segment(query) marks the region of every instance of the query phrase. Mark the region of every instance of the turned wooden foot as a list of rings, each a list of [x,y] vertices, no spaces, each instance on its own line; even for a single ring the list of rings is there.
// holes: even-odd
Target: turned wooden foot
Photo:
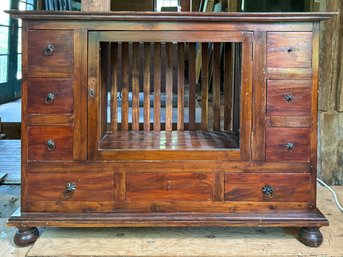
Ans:
[[[22,247],[24,247],[32,244],[37,240],[39,236],[39,232],[37,228],[35,227],[23,228],[19,227],[21,228],[17,228],[17,231],[14,236],[14,242],[17,246]]]
[[[301,242],[307,246],[312,247],[318,247],[322,244],[323,240],[323,236],[318,227],[304,227],[299,230],[299,238],[300,242]]]

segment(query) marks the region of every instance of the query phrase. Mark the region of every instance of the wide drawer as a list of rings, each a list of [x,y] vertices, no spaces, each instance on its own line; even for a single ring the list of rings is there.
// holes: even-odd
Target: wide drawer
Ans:
[[[290,161],[297,161],[304,162],[310,160],[310,137],[311,133],[309,128],[266,128],[266,161],[275,161],[279,162]]]
[[[225,175],[225,201],[251,201],[255,202],[262,201],[303,202],[309,201],[311,196],[311,191],[310,174],[277,174],[261,173],[257,174],[251,173],[231,173]]]
[[[126,198],[129,201],[173,201],[177,200],[184,201],[208,201],[212,200],[213,190],[213,175],[208,173],[127,173]]]
[[[74,51],[74,40],[73,31],[53,30],[54,31],[46,30],[30,30],[28,34],[28,71],[29,77],[71,77],[73,73]]]
[[[299,116],[303,115],[305,116],[311,114],[311,80],[268,80],[267,85],[267,115],[285,115]]]
[[[73,79],[47,79],[30,79],[28,82],[28,113],[33,114],[69,114],[73,112]]]
[[[73,126],[28,126],[28,159],[31,160],[73,160]]]
[[[29,201],[103,201],[112,201],[113,197],[113,173],[67,173],[61,170],[61,173],[29,173],[27,179],[27,196]]]
[[[283,67],[304,68],[308,68],[312,66],[312,32],[268,32],[267,35],[267,67]]]

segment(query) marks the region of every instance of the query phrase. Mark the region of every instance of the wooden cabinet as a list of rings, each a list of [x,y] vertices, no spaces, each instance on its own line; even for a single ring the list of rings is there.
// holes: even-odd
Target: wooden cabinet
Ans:
[[[331,17],[328,13],[304,14],[223,14],[103,13],[66,13],[19,12],[11,11],[12,16],[23,18],[23,54],[22,197],[21,209],[9,219],[8,224],[19,228],[15,238],[16,244],[23,245],[34,242],[38,235],[37,226],[143,226],[287,226],[301,227],[300,240],[310,246],[319,246],[322,240],[319,228],[329,223],[316,207],[317,115],[319,21]]]

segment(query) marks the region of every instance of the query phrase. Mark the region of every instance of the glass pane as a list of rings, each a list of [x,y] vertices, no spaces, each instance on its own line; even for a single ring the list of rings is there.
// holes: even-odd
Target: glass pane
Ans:
[[[1,27],[0,25],[0,54],[7,54],[8,52],[8,27]]]
[[[34,0],[28,0],[27,3],[34,5]]]
[[[33,6],[34,7],[35,6],[31,5],[28,4],[26,8],[28,9],[26,10],[34,10]]]
[[[22,78],[22,67],[21,63],[22,65],[21,61],[22,55],[20,54],[17,55],[18,60],[17,65],[17,76],[16,76],[18,80]]]
[[[1,56],[0,57],[0,83],[8,82],[7,81],[7,77],[8,61],[8,57],[7,55],[3,55]]]
[[[18,31],[18,44],[17,53],[21,53],[22,51],[22,41],[21,38],[22,40],[21,34],[22,30],[21,32],[21,28],[19,28]]]
[[[19,10],[26,10],[26,3],[24,2],[19,2]]]
[[[8,25],[9,23],[9,15],[4,12],[4,10],[9,10],[10,8],[10,0],[2,0],[0,6],[0,24],[3,25]]]

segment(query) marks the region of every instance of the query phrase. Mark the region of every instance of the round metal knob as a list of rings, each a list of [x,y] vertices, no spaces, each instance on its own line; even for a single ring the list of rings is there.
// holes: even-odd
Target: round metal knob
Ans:
[[[288,142],[285,146],[286,146],[287,150],[293,150],[293,149],[295,146],[296,145],[292,142]]]
[[[77,186],[76,187],[76,183],[72,182],[68,182],[65,187],[65,191],[63,193],[64,198],[66,199],[71,198],[71,197],[76,190]]]
[[[273,198],[274,194],[273,187],[270,185],[266,185],[262,187],[262,192],[264,197],[269,199]]]
[[[287,52],[290,53],[295,51],[296,49],[293,47],[289,47],[291,48],[288,48]]]
[[[54,45],[51,43],[49,43],[47,47],[44,49],[44,53],[46,56],[50,56],[54,54]]]
[[[55,98],[55,94],[51,92],[49,92],[45,98],[45,103],[48,104],[52,104],[54,102]]]
[[[288,95],[284,95],[286,96],[284,97],[287,102],[291,102],[294,98],[291,94],[286,94]]]
[[[56,146],[55,142],[53,140],[49,139],[47,142],[47,148],[50,152],[51,151],[55,150]]]

